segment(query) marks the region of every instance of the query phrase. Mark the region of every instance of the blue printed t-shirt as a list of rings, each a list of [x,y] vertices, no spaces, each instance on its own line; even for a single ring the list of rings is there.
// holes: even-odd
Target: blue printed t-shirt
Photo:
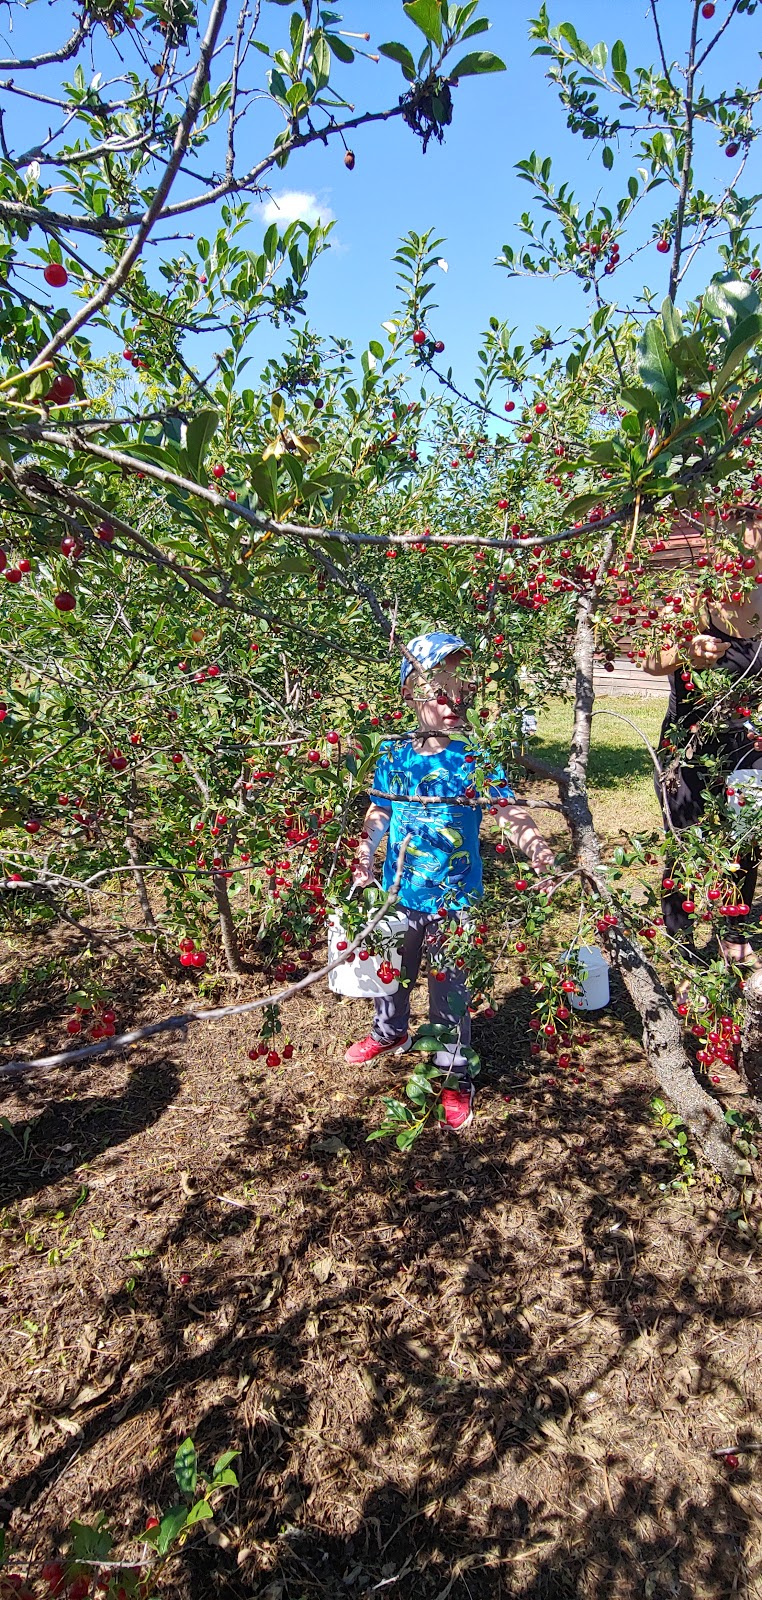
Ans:
[[[434,914],[444,903],[457,909],[481,897],[483,884],[479,840],[481,808],[453,802],[451,797],[475,790],[475,773],[486,771],[489,780],[485,792],[496,802],[512,800],[514,796],[501,765],[490,761],[486,752],[462,738],[454,737],[443,751],[432,754],[416,751],[411,735],[399,742],[390,740],[381,745],[372,784],[372,798],[377,806],[391,815],[383,879],[384,890],[389,890],[394,880],[400,844],[409,832],[412,836],[403,865],[398,899],[404,907]],[[443,805],[415,804],[416,797],[434,797],[438,795],[449,797]],[[383,795],[399,796],[399,800],[383,799]]]

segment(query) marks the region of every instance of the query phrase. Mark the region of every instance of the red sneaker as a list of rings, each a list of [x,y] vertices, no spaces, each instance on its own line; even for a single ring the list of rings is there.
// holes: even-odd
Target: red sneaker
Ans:
[[[461,1080],[459,1089],[443,1089],[441,1097],[441,1103],[445,1113],[444,1120],[447,1126],[457,1131],[461,1131],[471,1124],[473,1117],[474,1085],[466,1080]]]
[[[379,1056],[392,1052],[400,1055],[407,1050],[411,1042],[411,1038],[408,1033],[403,1037],[388,1044],[378,1042],[370,1034],[350,1047],[345,1054],[345,1061],[350,1065],[363,1064],[373,1061]]]

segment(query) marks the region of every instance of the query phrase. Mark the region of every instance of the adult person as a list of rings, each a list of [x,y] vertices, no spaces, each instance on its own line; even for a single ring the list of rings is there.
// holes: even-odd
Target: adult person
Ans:
[[[742,599],[696,599],[694,615],[700,629],[689,642],[665,648],[646,657],[645,671],[653,676],[670,676],[669,708],[661,732],[660,747],[665,756],[666,782],[657,779],[656,786],[665,819],[678,832],[698,823],[704,810],[705,791],[723,793],[729,775],[736,769],[762,769],[762,741],[750,735],[747,718],[736,711],[740,693],[744,702],[762,693],[762,585]],[[762,511],[751,505],[734,510],[733,524],[742,524],[745,573],[753,579],[762,575]],[[683,906],[685,891],[678,887],[662,896],[664,927],[689,958],[693,953],[693,925]],[[734,920],[734,938],[718,940],[725,961],[740,965],[757,964],[749,939],[752,911]],[[728,691],[709,709],[694,687],[689,674],[714,668],[728,680]],[[743,904],[752,907],[759,857],[754,849],[741,854],[737,886]],[[670,739],[686,754],[676,763],[669,762],[668,745]]]

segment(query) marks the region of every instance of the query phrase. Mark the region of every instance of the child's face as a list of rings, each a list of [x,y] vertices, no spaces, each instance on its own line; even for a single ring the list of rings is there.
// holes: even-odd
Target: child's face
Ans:
[[[420,728],[428,733],[447,733],[461,729],[465,723],[465,711],[473,696],[473,687],[467,678],[469,659],[463,652],[456,652],[444,659],[425,682],[419,677],[413,682],[409,679],[404,691],[404,699],[415,706]]]

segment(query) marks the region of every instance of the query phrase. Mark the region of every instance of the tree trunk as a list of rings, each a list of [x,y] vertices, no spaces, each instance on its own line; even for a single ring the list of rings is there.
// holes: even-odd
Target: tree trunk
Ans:
[[[747,979],[744,990],[745,1008],[745,1017],[741,1047],[740,1072],[750,1094],[756,1101],[762,1101],[762,967]]]
[[[680,1021],[658,976],[636,944],[615,928],[606,935],[613,958],[643,1024],[643,1040],[649,1064],[664,1092],[687,1127],[699,1143],[706,1158],[727,1183],[733,1183],[736,1167],[736,1159],[730,1130],[725,1122],[721,1106],[699,1084],[682,1041]]]
[[[227,881],[222,872],[213,872],[213,887],[219,918],[223,947],[229,972],[233,974],[241,974],[245,971],[238,944],[227,887]]]
[[[733,1181],[736,1164],[731,1135],[719,1104],[700,1087],[683,1044],[679,1019],[659,978],[634,941],[616,928],[607,930],[605,940],[643,1024],[643,1040],[648,1062],[665,1094],[700,1145],[708,1161],[728,1183]],[[588,592],[580,596],[575,646],[576,687],[574,722],[568,769],[568,787],[560,792],[581,870],[605,903],[613,900],[602,867],[600,849],[587,794],[587,769],[590,746],[593,705],[594,620],[598,597],[598,584],[612,557],[612,539],[606,541],[596,581]]]
[[[149,931],[155,934],[158,930],[156,921],[151,906],[141,866],[139,851],[134,829],[138,799],[137,780],[134,772],[131,779],[127,812],[126,833],[126,848],[129,860],[133,870],[135,885],[145,924]]]

